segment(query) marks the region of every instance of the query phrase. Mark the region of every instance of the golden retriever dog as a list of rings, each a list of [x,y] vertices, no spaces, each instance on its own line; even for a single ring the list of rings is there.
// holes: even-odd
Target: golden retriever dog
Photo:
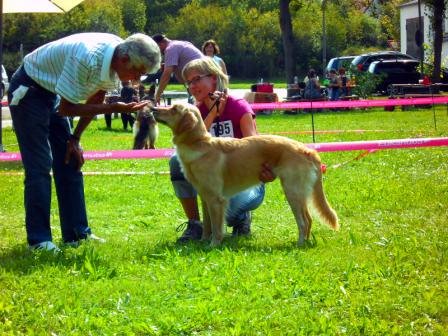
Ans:
[[[202,239],[211,239],[211,246],[219,245],[223,241],[225,213],[229,198],[235,194],[259,183],[259,176],[263,164],[268,164],[279,178],[284,192],[295,217],[299,230],[298,245],[302,246],[309,240],[312,220],[308,207],[309,200],[312,199],[315,207],[323,220],[336,231],[339,227],[337,214],[328,203],[323,190],[321,167],[321,162],[317,152],[296,141],[284,137],[265,135],[247,137],[242,139],[213,137],[208,133],[197,107],[187,104],[177,104],[170,107],[152,107],[153,113],[157,121],[170,127],[173,133],[173,140],[185,176],[196,189],[202,200],[204,223]]]

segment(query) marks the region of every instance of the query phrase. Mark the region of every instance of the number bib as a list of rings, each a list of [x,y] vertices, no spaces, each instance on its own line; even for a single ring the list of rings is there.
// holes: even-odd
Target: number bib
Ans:
[[[229,120],[225,120],[227,121],[221,121],[218,123],[212,123],[210,130],[210,134],[214,137],[234,137],[233,126],[231,121]]]

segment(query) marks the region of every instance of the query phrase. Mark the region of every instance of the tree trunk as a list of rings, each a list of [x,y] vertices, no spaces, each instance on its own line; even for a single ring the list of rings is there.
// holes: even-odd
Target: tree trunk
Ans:
[[[440,82],[441,76],[441,59],[443,39],[443,20],[444,14],[446,9],[445,0],[432,0],[433,8],[433,17],[432,24],[434,32],[433,48],[434,56],[434,64],[432,78],[432,82]]]
[[[282,38],[284,54],[285,66],[286,79],[286,83],[293,83],[293,77],[295,76],[296,66],[295,68],[294,45],[294,38],[291,19],[291,16],[289,8],[290,0],[279,0],[279,16],[280,26],[282,34]]]

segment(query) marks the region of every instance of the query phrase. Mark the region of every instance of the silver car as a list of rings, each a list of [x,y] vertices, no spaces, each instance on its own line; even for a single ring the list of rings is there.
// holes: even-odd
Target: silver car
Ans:
[[[9,79],[5,69],[3,65],[1,66],[2,70],[2,78],[1,89],[0,87],[1,91],[0,93],[2,99],[5,94],[6,94],[9,88]]]

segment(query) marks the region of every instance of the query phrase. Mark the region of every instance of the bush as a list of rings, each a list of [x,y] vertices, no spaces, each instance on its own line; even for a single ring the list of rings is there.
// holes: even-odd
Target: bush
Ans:
[[[353,89],[353,93],[357,95],[362,98],[367,98],[375,92],[378,85],[383,79],[382,75],[373,74],[367,71],[360,71],[356,69],[351,69],[352,76],[352,80],[354,81],[356,85]]]

